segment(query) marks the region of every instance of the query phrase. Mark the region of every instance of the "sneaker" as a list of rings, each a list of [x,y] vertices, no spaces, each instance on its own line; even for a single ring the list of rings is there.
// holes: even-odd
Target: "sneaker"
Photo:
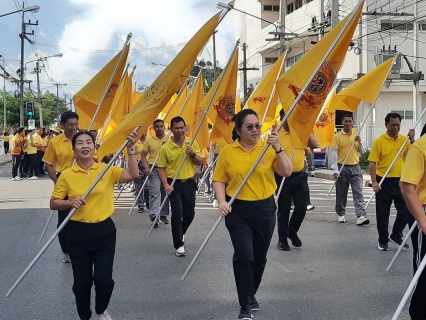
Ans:
[[[204,197],[209,198],[210,197],[210,193],[204,193]]]
[[[345,216],[343,215],[341,216],[339,216],[338,221],[340,223],[345,223]]]
[[[301,247],[302,245],[302,243],[300,239],[297,234],[298,233],[295,233],[293,234],[288,237],[291,241],[293,246],[296,247]]]
[[[401,245],[403,241],[404,240],[400,237],[396,236],[395,237],[392,233],[389,238],[390,241],[393,242],[399,246],[401,246]],[[406,243],[403,247],[404,250],[408,250],[409,249],[409,245]]]
[[[159,226],[159,222],[157,222],[159,221],[155,222],[154,228],[158,228]],[[156,216],[154,216],[150,218],[152,223],[154,223],[155,217]]]
[[[64,263],[71,263],[71,258],[70,260],[69,254],[64,254],[62,261]]]
[[[259,311],[259,303],[257,301],[255,297],[253,298],[253,302],[250,304],[252,311]]]
[[[112,318],[106,309],[104,312],[105,313],[100,314],[97,314],[97,315],[99,319],[100,320],[112,320]]]
[[[238,319],[243,320],[249,320],[253,319],[253,317],[251,307],[252,306],[248,305],[246,306],[241,306],[239,316],[238,314]]]
[[[357,224],[358,226],[367,225],[369,224],[369,220],[366,216],[362,216],[357,219]]]
[[[176,251],[176,256],[180,257],[185,256],[186,256],[186,252],[185,251],[184,246],[179,247]]]
[[[279,249],[280,250],[285,251],[289,251],[291,250],[288,243],[287,239],[283,240],[285,241],[279,242],[278,241],[277,245]]]
[[[310,203],[307,207],[307,211],[309,211],[315,209],[315,208],[316,207],[311,204]]]
[[[144,212],[144,208],[139,208],[138,211],[138,213],[143,213]]]
[[[36,176],[33,176],[29,177],[29,180],[36,180],[39,178]]]
[[[378,250],[384,251],[388,251],[388,246],[387,244],[379,243],[378,244]]]
[[[160,220],[163,224],[169,224],[170,223],[168,219],[166,218],[168,217],[162,216],[161,215]]]

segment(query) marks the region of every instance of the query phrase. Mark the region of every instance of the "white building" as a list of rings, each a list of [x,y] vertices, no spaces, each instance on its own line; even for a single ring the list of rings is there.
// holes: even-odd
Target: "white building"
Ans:
[[[406,56],[413,66],[414,39],[413,30],[413,2],[422,3],[417,0],[410,0],[401,2],[385,0],[366,0],[363,10],[363,15],[353,37],[354,45],[347,54],[346,59],[338,78],[344,80],[343,87],[348,85],[357,74],[365,74],[376,66],[374,59],[375,54],[385,49],[397,50]],[[403,80],[392,80],[385,83],[375,105],[372,113],[367,120],[365,128],[361,134],[369,146],[376,137],[384,132],[384,116],[391,111],[396,111],[403,117],[401,133],[406,134],[426,105],[426,81],[420,81],[418,98],[420,110],[413,110],[413,81]],[[286,31],[299,34],[294,40],[286,41],[286,45],[292,48],[287,56],[285,64],[287,68],[293,64],[319,40],[318,31],[308,31],[312,26],[312,21],[314,17],[318,23],[331,20],[327,16],[332,16],[330,7],[334,0],[287,0],[285,23]],[[247,67],[258,67],[260,71],[247,71],[249,84],[256,84],[269,69],[278,57],[278,41],[264,41],[275,36],[268,33],[276,30],[275,26],[259,19],[242,14],[240,14],[240,41],[247,44]],[[279,19],[280,4],[284,0],[236,0],[235,7],[253,15],[272,22],[277,26],[281,25]],[[426,51],[426,6],[420,5],[418,9],[419,47],[418,56],[423,56]],[[358,2],[357,0],[340,0],[338,8],[338,17],[339,21],[349,14]],[[368,103],[361,103],[355,115],[355,124],[362,122],[370,107]],[[408,65],[402,58],[400,74],[410,72]],[[426,72],[426,57],[419,60],[419,71]],[[416,130],[418,136],[426,120],[426,116]],[[324,1],[323,17],[321,20],[321,1]],[[404,12],[404,16],[393,16],[388,14],[400,14]],[[374,11],[381,15],[371,15]],[[242,53],[239,59],[242,63]],[[241,84],[243,75],[239,79]]]

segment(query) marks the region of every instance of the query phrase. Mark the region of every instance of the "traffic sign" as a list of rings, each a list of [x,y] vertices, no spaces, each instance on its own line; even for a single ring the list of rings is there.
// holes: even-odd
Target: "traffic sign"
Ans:
[[[35,120],[33,119],[29,119],[28,122],[28,126],[35,126]]]

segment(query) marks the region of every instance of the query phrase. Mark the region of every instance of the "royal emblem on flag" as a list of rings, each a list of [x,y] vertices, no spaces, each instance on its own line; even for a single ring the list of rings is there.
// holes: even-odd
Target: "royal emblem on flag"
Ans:
[[[119,85],[116,83],[112,83],[108,90],[107,97],[114,98],[114,93],[117,89]]]
[[[266,101],[266,97],[255,97],[254,99],[253,97],[253,102],[256,103],[264,103],[262,102]]]
[[[230,125],[232,121],[232,119],[235,113],[235,100],[236,96],[234,95],[229,95],[231,96],[220,97],[218,100],[218,105],[214,104],[214,108],[217,112],[218,116],[220,116],[226,125]]]
[[[325,110],[321,115],[315,125],[318,128],[322,128],[330,124],[333,124],[335,120],[335,111],[333,110]]]

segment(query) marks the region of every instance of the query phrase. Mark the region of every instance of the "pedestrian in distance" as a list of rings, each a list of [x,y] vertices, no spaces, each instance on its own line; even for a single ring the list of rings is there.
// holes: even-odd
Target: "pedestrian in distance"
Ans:
[[[5,131],[4,133],[3,140],[4,151],[5,155],[9,154],[9,136],[8,132]]]
[[[82,197],[107,165],[103,163],[94,162],[95,140],[89,131],[80,131],[72,137],[72,147],[76,157],[76,163],[70,168],[63,170],[55,185],[50,202],[50,206],[52,210],[78,209],[68,222],[69,228],[68,250],[71,260],[74,282],[73,287],[78,314],[81,320],[88,320],[92,317],[91,302],[91,290],[93,283],[95,287],[95,310],[100,320],[112,320],[107,309],[115,284],[112,276],[116,242],[116,227],[110,216],[114,213],[114,184],[129,182],[138,177],[139,173],[135,152],[133,146],[138,137],[134,131],[127,136],[129,141],[127,146],[129,161],[129,165],[127,169],[111,166],[86,199]]]
[[[25,131],[23,127],[20,127],[16,132],[14,136],[11,140],[11,144],[12,166],[12,180],[14,181],[18,181],[22,180],[22,179],[18,173],[19,170],[21,166],[20,165],[24,151],[23,151],[26,145],[27,141],[25,138]]]
[[[256,112],[250,109],[244,109],[235,115],[233,138],[234,142],[223,147],[219,155],[213,175],[213,185],[219,204],[219,213],[225,217],[225,225],[229,232],[234,249],[233,262],[234,273],[240,307],[239,319],[252,319],[252,312],[260,309],[255,296],[261,282],[267,259],[267,253],[276,223],[274,193],[277,187],[274,177],[274,172],[285,177],[291,176],[292,168],[291,160],[284,154],[277,133],[271,133],[265,142],[260,139],[261,133],[261,126]],[[263,150],[267,142],[271,144],[232,204],[232,209],[228,204],[231,198],[235,196],[238,189]]]

